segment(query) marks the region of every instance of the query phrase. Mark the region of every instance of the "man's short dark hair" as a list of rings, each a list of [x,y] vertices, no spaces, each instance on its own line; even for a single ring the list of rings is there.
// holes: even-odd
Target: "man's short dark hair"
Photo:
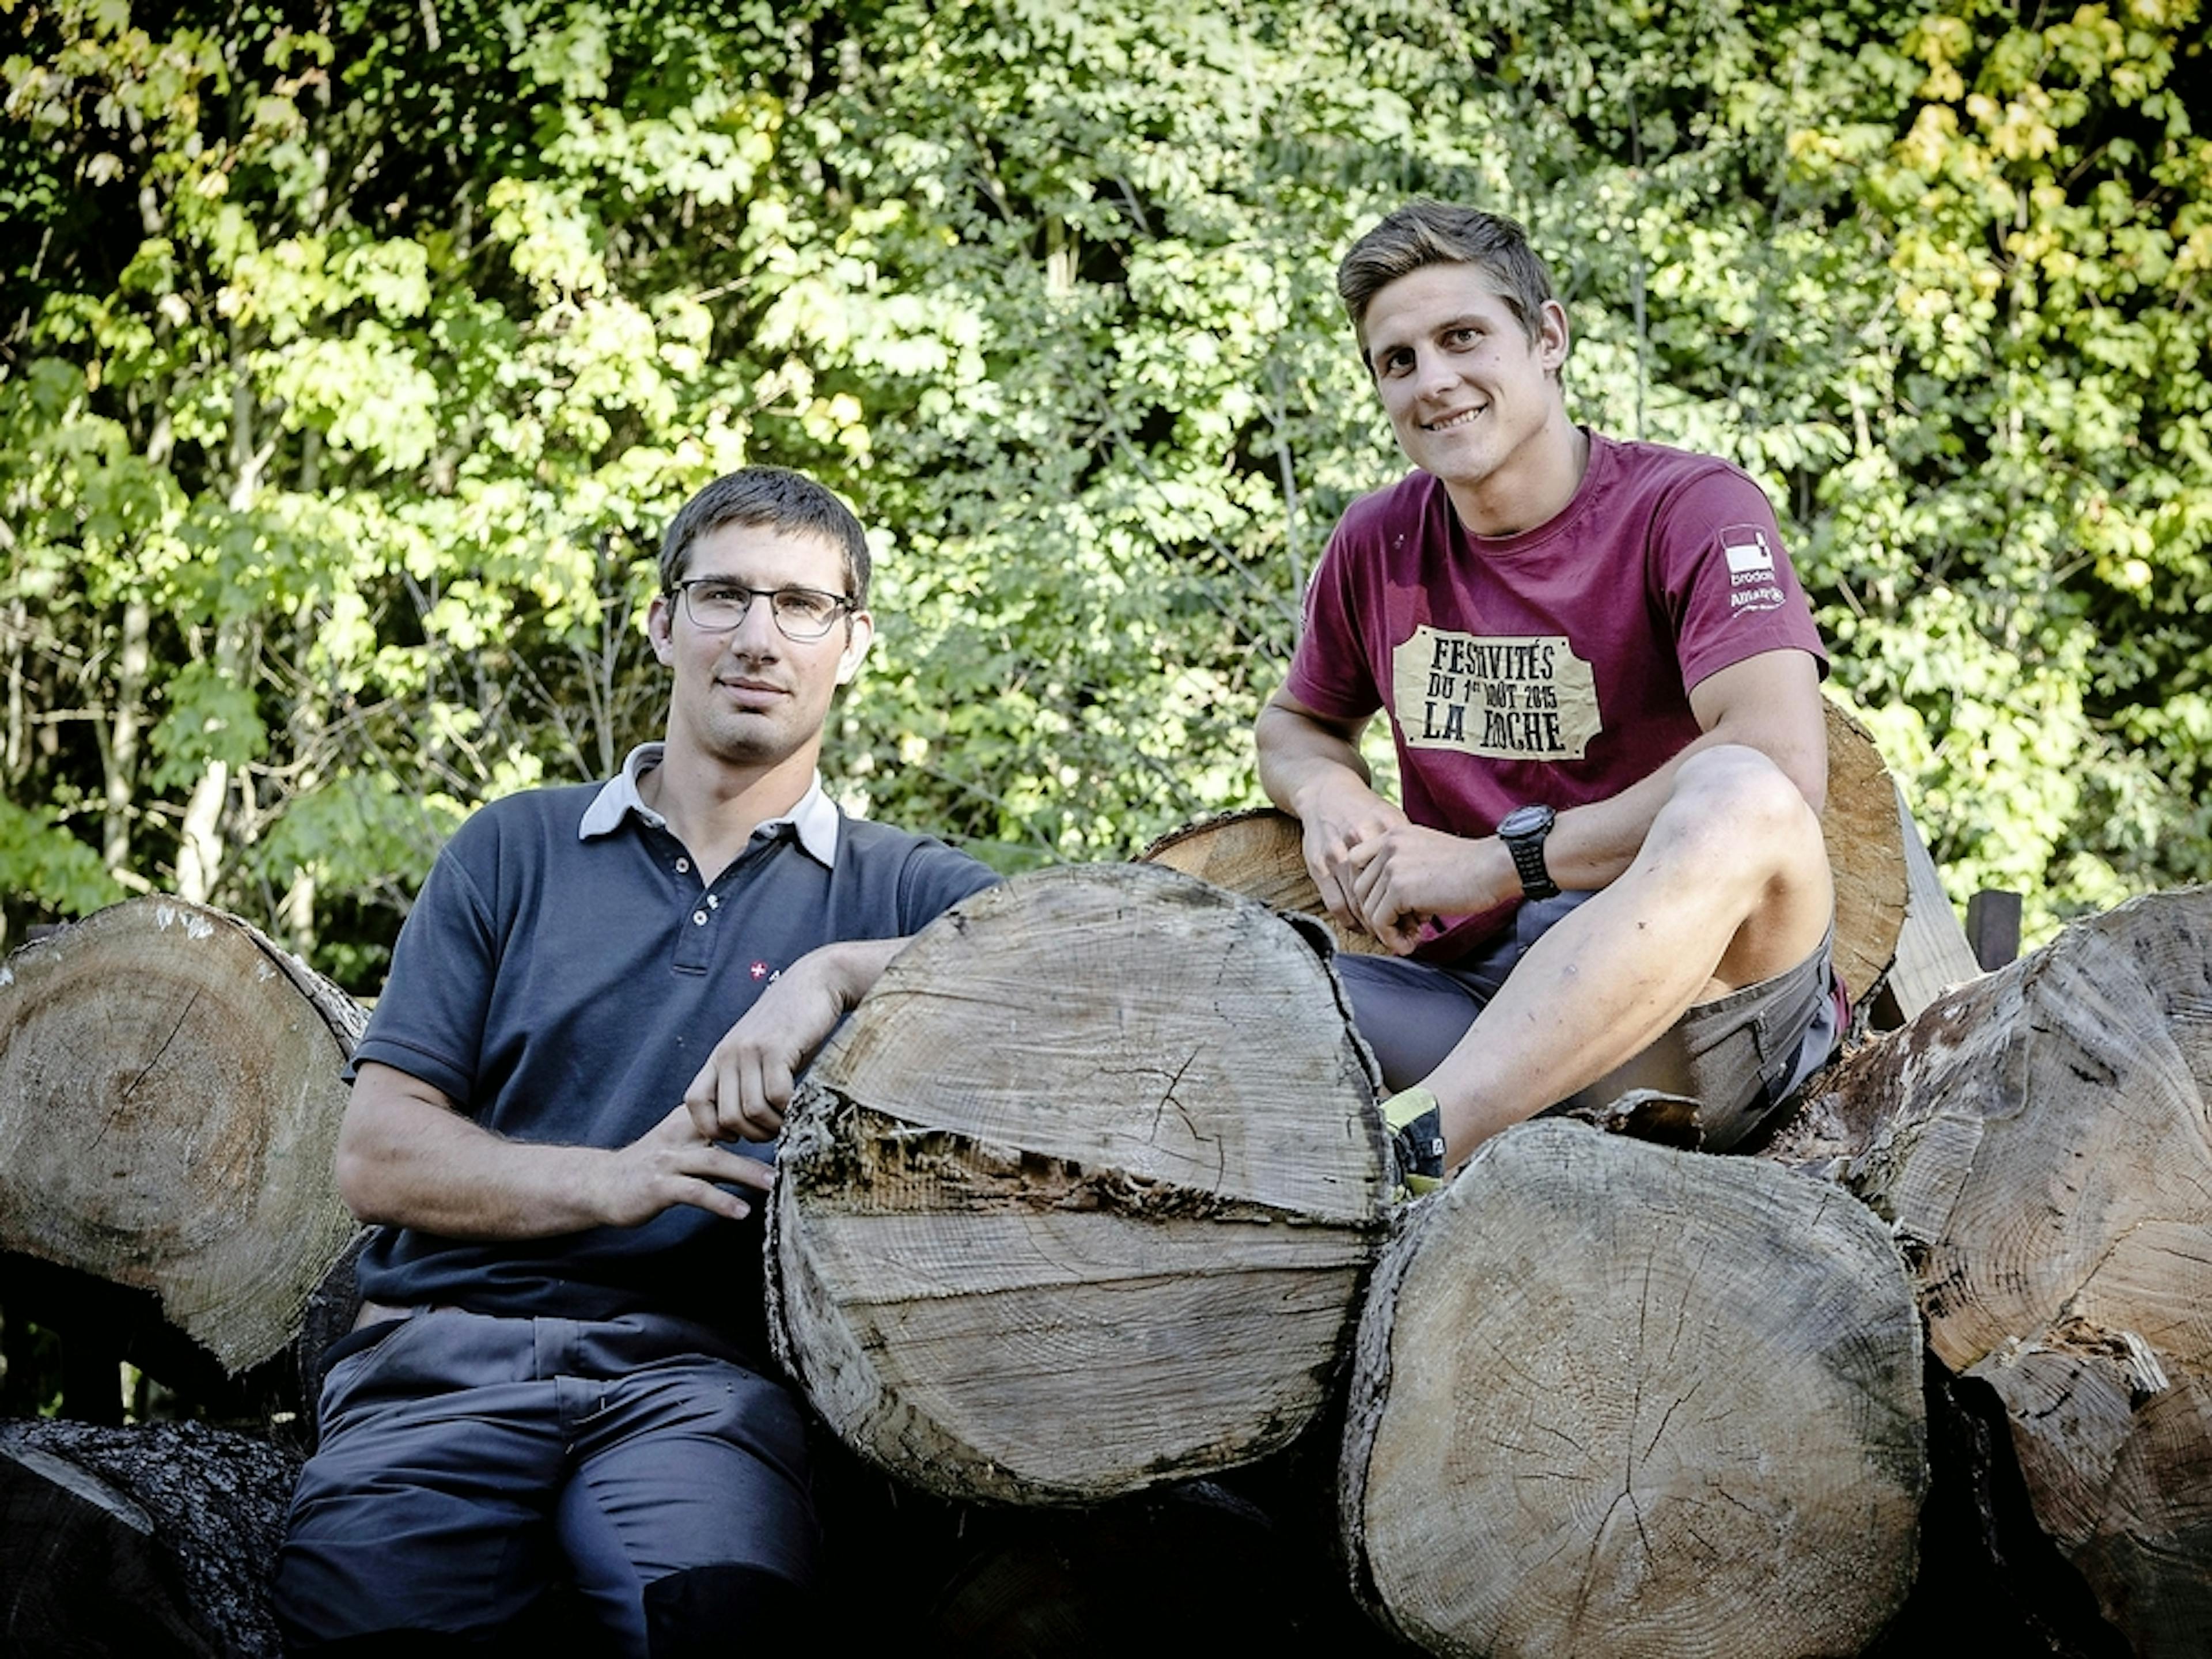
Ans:
[[[816,535],[842,553],[846,592],[856,609],[866,607],[871,562],[864,531],[855,514],[835,493],[803,474],[780,466],[749,466],[719,477],[698,491],[676,514],[665,532],[659,559],[663,591],[671,591],[682,578],[691,546],[700,538],[730,524],[769,528],[787,533]]]
[[[1513,219],[1479,210],[1419,199],[1395,210],[1356,241],[1340,264],[1338,289],[1365,355],[1364,319],[1373,297],[1389,284],[1431,264],[1457,263],[1478,267],[1514,315],[1533,345],[1539,337],[1542,307],[1555,297],[1547,270],[1529,246],[1524,228]]]

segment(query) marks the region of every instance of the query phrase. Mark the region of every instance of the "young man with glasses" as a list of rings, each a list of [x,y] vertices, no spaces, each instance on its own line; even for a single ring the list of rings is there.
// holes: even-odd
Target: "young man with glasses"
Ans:
[[[847,817],[824,795],[817,769],[828,711],[870,646],[869,556],[860,526],[836,496],[795,472],[752,467],[708,485],[669,526],[647,632],[673,681],[665,741],[641,745],[607,783],[528,792],[484,807],[443,850],[399,938],[388,983],[360,1044],[337,1159],[341,1194],[374,1232],[361,1256],[362,1321],[329,1357],[319,1449],[302,1474],[276,1578],[279,1613],[300,1650],[398,1651],[495,1644],[525,1630],[561,1578],[619,1652],[662,1655],[792,1632],[817,1548],[801,1413],[766,1355],[758,1203],[794,1075],[914,930],[996,878],[939,842]]]
[[[1338,282],[1367,368],[1413,473],[1351,507],[1315,575],[1291,672],[1255,726],[1261,777],[1273,800],[1303,821],[1305,860],[1332,915],[1370,929],[1394,955],[1340,959],[1358,1024],[1396,1094],[1385,1106],[1414,1173],[1441,1176],[1498,1130],[1577,1097],[1601,1103],[1638,1085],[1695,1099],[1705,1146],[1720,1150],[1756,1131],[1833,1048],[1843,1010],[1828,959],[1833,895],[1817,815],[1826,787],[1822,649],[1769,504],[1753,480],[1720,459],[1597,435],[1568,419],[1561,375],[1570,345],[1566,316],[1518,225],[1474,210],[1419,202],[1390,216],[1349,251]],[[1358,742],[1376,711],[1391,718],[1404,807],[1375,793]]]

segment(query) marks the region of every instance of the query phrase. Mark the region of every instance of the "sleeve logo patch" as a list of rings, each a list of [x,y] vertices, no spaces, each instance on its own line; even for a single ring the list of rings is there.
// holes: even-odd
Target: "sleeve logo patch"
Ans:
[[[1565,636],[1478,636],[1420,626],[1393,651],[1394,713],[1401,741],[1413,749],[1443,749],[1496,758],[1559,762],[1582,759],[1601,727],[1592,665],[1574,653]]]
[[[1724,526],[1719,533],[1719,543],[1729,571],[1731,613],[1772,611],[1783,605],[1785,598],[1778,580],[1776,552],[1764,528],[1753,524]]]

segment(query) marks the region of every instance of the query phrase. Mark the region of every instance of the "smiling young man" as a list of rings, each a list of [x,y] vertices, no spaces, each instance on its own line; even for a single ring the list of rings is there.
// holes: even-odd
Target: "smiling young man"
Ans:
[[[1817,815],[1825,792],[1824,653],[1765,497],[1745,474],[1716,459],[1594,434],[1568,419],[1561,375],[1571,346],[1566,315],[1517,224],[1474,210],[1419,202],[1393,214],[1352,248],[1338,282],[1365,362],[1413,473],[1347,511],[1314,579],[1291,673],[1255,726],[1261,781],[1274,802],[1302,820],[1305,860],[1332,915],[1370,929],[1394,954],[1339,958],[1358,1023],[1396,1095],[1385,1108],[1425,1173],[1458,1167],[1489,1135],[1551,1107],[1646,1086],[1696,1100],[1706,1146],[1725,1148],[1753,1132],[1832,1049],[1843,1012],[1828,961],[1832,893]],[[1390,719],[1404,806],[1376,794],[1358,743],[1376,712]]]
[[[443,850],[400,936],[387,985],[360,1044],[337,1155],[340,1194],[374,1232],[360,1259],[361,1322],[327,1358],[319,1447],[301,1476],[276,1577],[278,1613],[299,1651],[476,1651],[518,1635],[562,1579],[617,1651],[661,1656],[789,1634],[800,1613],[816,1548],[802,1415],[765,1354],[759,1226],[753,1212],[795,1073],[914,930],[995,877],[939,842],[845,817],[824,794],[817,770],[827,713],[871,644],[868,550],[860,525],[836,496],[795,472],[753,467],[708,485],[670,525],[647,630],[672,684],[665,742],[642,744],[607,783],[528,792],[484,807]]]

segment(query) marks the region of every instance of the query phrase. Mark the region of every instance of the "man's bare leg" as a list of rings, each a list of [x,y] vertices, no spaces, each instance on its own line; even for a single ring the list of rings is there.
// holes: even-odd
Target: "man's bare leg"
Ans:
[[[1833,914],[1832,881],[1817,819],[1798,789],[1760,752],[1729,745],[1704,751],[1685,763],[1632,866],[1609,886],[1557,923],[1528,951],[1461,1041],[1423,1084],[1440,1103],[1448,1167],[1456,1167],[1482,1140],[1593,1084],[1656,1041],[1689,1008],[1789,970],[1819,948]]]

